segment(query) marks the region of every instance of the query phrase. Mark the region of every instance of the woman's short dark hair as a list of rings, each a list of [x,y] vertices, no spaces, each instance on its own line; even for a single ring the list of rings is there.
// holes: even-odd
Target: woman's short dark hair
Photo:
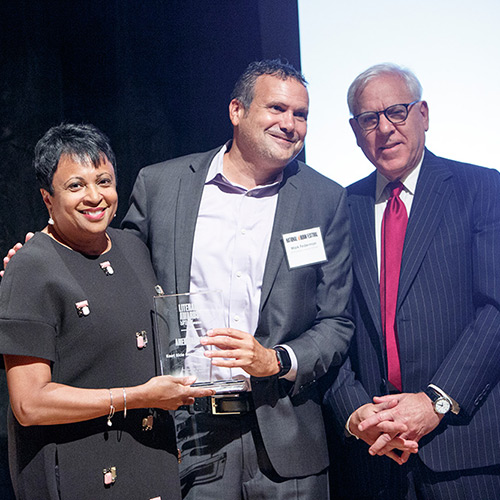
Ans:
[[[112,165],[116,175],[116,161],[114,153],[109,143],[109,138],[96,127],[90,124],[70,124],[64,123],[50,128],[38,142],[35,148],[34,164],[36,177],[40,187],[53,194],[52,180],[60,159],[62,155],[69,155],[75,157],[82,163],[90,162],[97,168],[105,156]]]
[[[243,107],[248,110],[253,100],[254,96],[255,84],[258,77],[265,75],[274,76],[286,80],[290,78],[294,79],[306,87],[307,83],[303,75],[290,64],[279,59],[267,60],[257,61],[250,63],[246,70],[238,79],[232,92],[230,100],[235,99],[242,103]]]

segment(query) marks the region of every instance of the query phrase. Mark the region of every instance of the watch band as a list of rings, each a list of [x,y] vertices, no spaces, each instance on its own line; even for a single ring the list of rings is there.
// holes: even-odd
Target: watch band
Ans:
[[[450,400],[452,405],[451,412],[456,415],[458,415],[460,411],[460,406],[457,401],[456,401],[442,390],[438,387],[433,384],[429,384],[428,387],[429,388],[433,390],[437,393],[446,398]]]
[[[452,410],[452,403],[450,398],[446,397],[433,389],[432,387],[427,387],[423,392],[431,399],[435,413],[439,415],[444,415]]]
[[[275,351],[279,368],[278,377],[282,377],[286,375],[290,371],[291,367],[291,360],[290,356],[288,352],[284,347],[280,346],[275,346],[277,347],[273,347],[274,351]]]

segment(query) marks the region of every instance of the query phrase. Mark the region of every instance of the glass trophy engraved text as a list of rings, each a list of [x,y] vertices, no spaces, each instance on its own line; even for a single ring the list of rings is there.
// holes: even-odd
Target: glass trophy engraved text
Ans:
[[[218,393],[233,392],[240,392],[247,389],[245,380],[229,378],[222,380],[216,378],[211,360],[203,354],[213,346],[203,346],[200,342],[200,338],[206,336],[207,331],[214,328],[223,328],[225,325],[222,290],[208,290],[190,293],[166,295],[161,293],[154,297],[155,319],[155,336],[160,362],[161,374],[181,377],[194,375],[197,379],[195,385],[209,386]]]

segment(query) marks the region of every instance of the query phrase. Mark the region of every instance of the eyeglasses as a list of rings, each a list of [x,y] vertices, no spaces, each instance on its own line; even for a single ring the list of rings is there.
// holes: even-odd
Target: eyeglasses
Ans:
[[[417,100],[407,104],[397,104],[390,106],[384,110],[380,111],[372,111],[364,112],[353,117],[364,131],[369,131],[375,129],[379,124],[379,118],[381,114],[384,114],[388,121],[394,124],[398,124],[403,122],[406,120],[409,113],[409,107],[420,101]]]

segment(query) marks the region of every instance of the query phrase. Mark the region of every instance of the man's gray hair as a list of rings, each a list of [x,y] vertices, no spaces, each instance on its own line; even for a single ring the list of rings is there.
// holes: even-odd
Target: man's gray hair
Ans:
[[[422,87],[419,81],[413,72],[407,68],[398,65],[393,63],[383,63],[372,66],[357,76],[350,86],[348,92],[347,99],[350,113],[354,116],[359,112],[356,108],[359,96],[371,80],[382,75],[390,74],[399,76],[403,80],[412,96],[412,100],[421,100],[422,96]]]

